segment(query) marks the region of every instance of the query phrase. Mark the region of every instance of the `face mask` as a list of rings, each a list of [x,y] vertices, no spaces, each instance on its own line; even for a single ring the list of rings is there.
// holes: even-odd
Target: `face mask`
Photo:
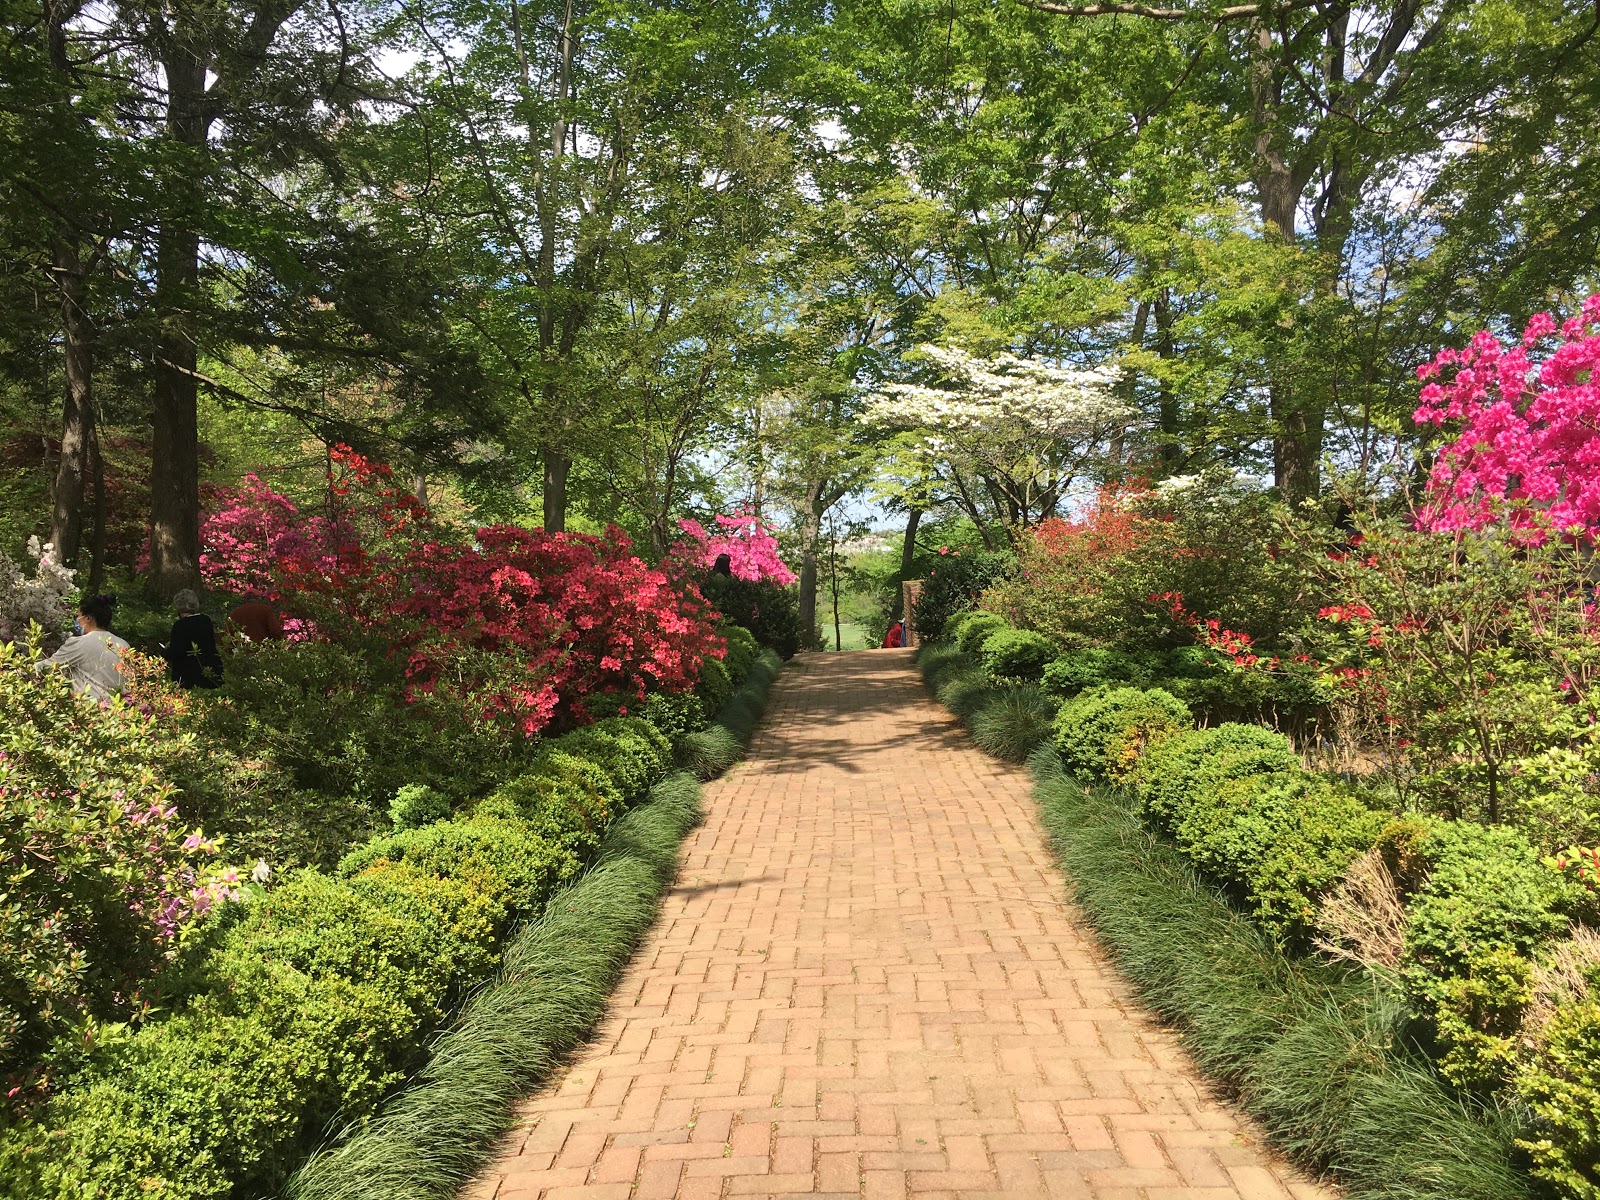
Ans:
[[[72,627],[74,635],[80,636],[84,634],[84,630],[80,620],[75,619]]]

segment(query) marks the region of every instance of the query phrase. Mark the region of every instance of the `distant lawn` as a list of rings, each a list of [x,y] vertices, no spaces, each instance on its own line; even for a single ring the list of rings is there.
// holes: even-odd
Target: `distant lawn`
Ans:
[[[877,644],[869,638],[866,628],[859,624],[848,622],[841,622],[839,627],[840,641],[839,649],[847,651],[872,648]],[[835,650],[834,627],[831,621],[824,621],[822,630],[824,650],[831,651]]]

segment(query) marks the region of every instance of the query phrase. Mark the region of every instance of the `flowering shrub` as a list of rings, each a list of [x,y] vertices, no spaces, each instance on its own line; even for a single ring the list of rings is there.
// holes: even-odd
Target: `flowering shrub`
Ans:
[[[983,605],[1068,647],[1114,645],[1125,651],[1163,649],[1190,641],[1187,629],[1174,625],[1162,596],[1180,594],[1191,607],[1254,639],[1276,640],[1301,614],[1296,563],[1279,555],[1279,517],[1270,502],[1257,491],[1221,478],[1186,487],[1107,486],[1075,518],[1046,520],[1024,534],[1018,545],[1019,570],[984,594]]]
[[[252,473],[234,488],[208,487],[203,496],[205,511],[200,530],[200,570],[206,586],[229,594],[276,596],[278,573],[285,563],[303,563],[316,572],[333,570],[340,548],[353,542],[356,533],[347,523],[325,513],[306,512]]]
[[[26,637],[30,623],[38,623],[50,638],[54,638],[71,623],[73,612],[73,599],[76,593],[75,572],[59,563],[51,544],[41,546],[37,537],[28,539],[28,555],[37,561],[31,579],[8,557],[0,553],[0,643]]]
[[[1519,344],[1507,347],[1486,330],[1478,333],[1465,349],[1446,348],[1416,372],[1425,383],[1413,418],[1421,425],[1460,425],[1456,438],[1440,452],[1428,482],[1428,504],[1420,515],[1420,527],[1432,531],[1479,530],[1508,515],[1512,525],[1539,540],[1549,531],[1574,531],[1589,539],[1600,525],[1600,382],[1593,375],[1600,358],[1600,296],[1586,298],[1580,312],[1559,326],[1560,345],[1539,363],[1534,349],[1559,331],[1550,313],[1536,313],[1526,325]]]
[[[700,523],[689,519],[679,520],[679,528],[686,536],[673,549],[673,555],[694,568],[709,569],[725,553],[729,559],[729,568],[734,578],[754,582],[770,582],[782,585],[794,584],[798,577],[780,558],[777,541],[753,513],[743,512],[734,516],[720,515],[713,518],[719,532],[709,534]]]
[[[469,698],[479,717],[532,737],[555,721],[581,723],[587,719],[586,698],[619,695],[641,703],[648,691],[677,693],[692,689],[705,659],[722,653],[709,608],[692,586],[678,585],[634,556],[627,538],[614,526],[603,536],[552,534],[505,525],[480,528],[471,543],[435,521],[415,497],[394,483],[391,469],[337,446],[330,481],[331,513],[304,521],[288,501],[255,480],[234,495],[239,503],[212,518],[241,567],[231,582],[271,592],[326,640],[350,646],[363,645],[404,664],[404,696],[411,704],[442,691]],[[734,523],[746,550],[745,567],[781,568],[757,525]]]
[[[1327,558],[1322,583],[1331,599],[1310,632],[1329,679],[1344,694],[1345,737],[1380,758],[1402,797],[1440,814],[1515,821],[1548,847],[1593,837],[1594,771],[1595,680],[1600,669],[1600,642],[1596,642],[1591,585],[1581,549],[1557,538],[1530,545],[1510,524],[1440,533],[1369,524],[1358,553]],[[1568,797],[1557,812],[1550,803],[1554,791]],[[1566,779],[1565,792],[1545,785]]]
[[[172,788],[162,781],[162,766],[186,738],[119,703],[101,707],[76,698],[57,672],[34,673],[27,648],[0,643],[0,946],[0,1090],[11,1104],[27,1098],[31,1088],[48,1078],[52,1044],[73,1032],[81,1042],[92,1021],[125,1020],[145,1005],[151,978],[176,950],[185,932],[222,896],[231,895],[240,882],[236,872],[207,870],[204,862],[216,852],[215,843],[178,823]]]

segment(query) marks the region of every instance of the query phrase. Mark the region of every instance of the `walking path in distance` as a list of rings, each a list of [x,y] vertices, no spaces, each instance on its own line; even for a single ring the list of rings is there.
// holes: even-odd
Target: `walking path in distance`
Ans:
[[[1146,1015],[1107,963],[1072,905],[1038,828],[1026,773],[986,758],[926,694],[905,650],[802,656],[783,672],[749,760],[706,789],[707,820],[686,842],[683,869],[652,932],[624,976],[596,1038],[552,1088],[527,1103],[496,1164],[465,1194],[478,1200],[718,1200],[722,1197],[819,1195],[843,1198],[1070,1197],[1092,1200],[1309,1200],[1333,1195],[1278,1161],[1201,1081],[1172,1036]]]

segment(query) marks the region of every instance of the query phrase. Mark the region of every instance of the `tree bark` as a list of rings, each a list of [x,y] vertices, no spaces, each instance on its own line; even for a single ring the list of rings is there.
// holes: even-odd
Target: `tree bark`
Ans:
[[[200,34],[178,25],[164,64],[168,87],[167,136],[183,157],[168,179],[158,234],[155,305],[159,321],[153,391],[152,498],[149,592],[163,602],[183,588],[199,589],[199,532],[197,382],[197,336],[192,311],[197,300],[199,241],[195,218],[200,189],[198,170],[205,153],[212,119],[207,113],[205,64],[190,45]]]
[[[90,426],[90,457],[94,497],[90,550],[90,570],[87,589],[91,594],[98,594],[103,587],[108,519],[108,504],[103,454],[97,421]]]
[[[1182,459],[1181,431],[1179,427],[1179,403],[1169,378],[1164,377],[1159,381],[1158,402],[1158,415],[1161,441],[1160,456],[1164,473],[1170,474]],[[1170,290],[1163,287],[1156,295],[1153,306],[1156,332],[1155,351],[1163,361],[1173,359],[1175,352],[1172,330],[1173,321]]]
[[[923,514],[921,509],[913,507],[909,512],[905,531],[903,537],[901,561],[895,597],[891,607],[890,624],[904,617],[904,582],[909,578],[914,565],[916,534]]]
[[[808,485],[805,508],[801,515],[801,568],[799,574],[799,613],[803,648],[813,650],[820,649],[817,615],[817,594],[819,570],[818,553],[822,520],[827,507],[823,502],[827,480],[814,480]]]
[[[567,483],[572,459],[553,448],[547,447],[543,456],[543,519],[545,531],[553,533],[564,532],[567,508]]]
[[[61,562],[69,566],[77,566],[82,540],[82,513],[94,419],[92,391],[93,330],[84,307],[87,290],[87,272],[76,249],[64,239],[57,239],[53,253],[53,265],[60,296],[61,327],[63,338],[65,387],[59,456],[54,482],[50,539]]]

